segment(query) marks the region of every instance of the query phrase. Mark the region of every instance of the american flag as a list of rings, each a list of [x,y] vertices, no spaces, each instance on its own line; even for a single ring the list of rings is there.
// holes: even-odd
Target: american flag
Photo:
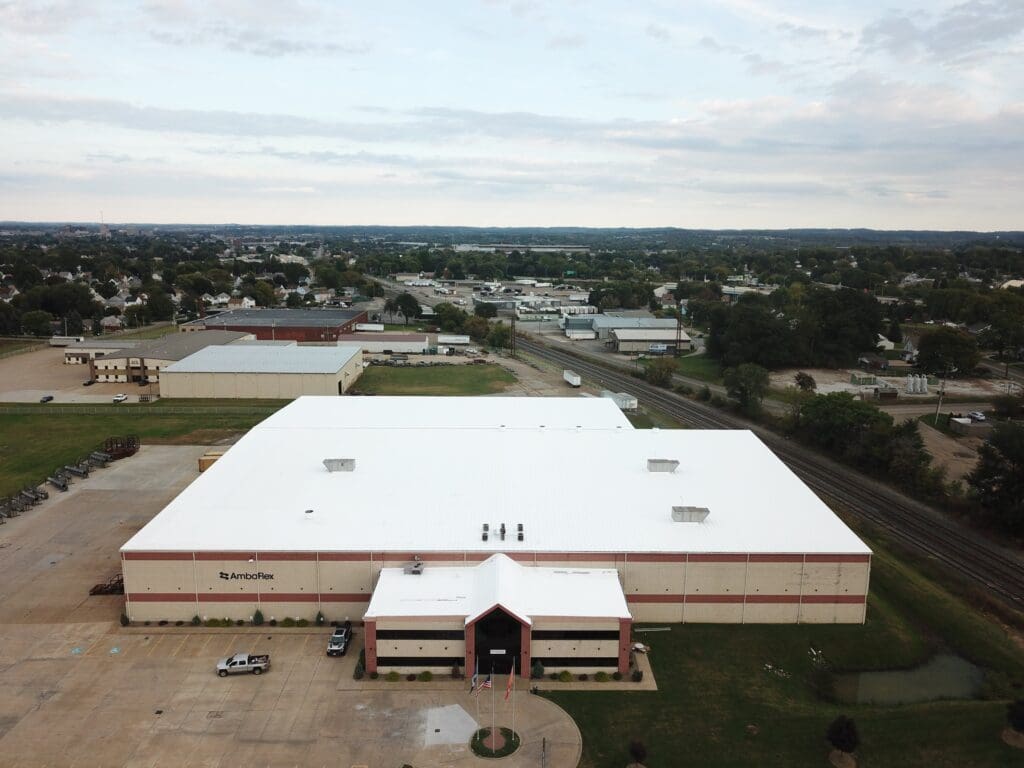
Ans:
[[[490,675],[488,676],[481,685],[481,688],[488,689],[492,688],[492,683]]]

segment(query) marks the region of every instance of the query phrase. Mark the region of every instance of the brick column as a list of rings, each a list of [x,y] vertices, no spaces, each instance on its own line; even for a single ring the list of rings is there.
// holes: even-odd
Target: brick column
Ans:
[[[531,637],[531,627],[524,624],[521,627],[521,643],[520,666],[520,674],[522,678],[529,679],[531,671],[532,660]]]
[[[619,654],[618,671],[624,676],[628,674],[629,670],[629,663],[631,639],[631,631],[632,619],[619,619]]]
[[[465,625],[465,673],[467,678],[471,678],[475,670],[474,664],[476,659],[475,652],[475,621]]]
[[[364,642],[365,664],[365,669],[367,673],[377,672],[376,626],[376,621],[364,621],[364,629],[365,635]]]

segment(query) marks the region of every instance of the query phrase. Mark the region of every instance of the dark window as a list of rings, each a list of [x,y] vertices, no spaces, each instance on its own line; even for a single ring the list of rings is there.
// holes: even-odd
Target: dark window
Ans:
[[[378,629],[376,632],[376,639],[382,640],[464,640],[464,630],[412,630]]]
[[[378,666],[405,666],[422,667],[426,666],[437,667],[450,667],[456,664],[463,665],[465,660],[464,657],[459,656],[453,657],[378,657],[377,662]]]
[[[565,658],[553,657],[538,657],[534,656],[532,661],[539,661],[543,666],[548,667],[618,667],[618,657],[613,657],[606,658],[602,657],[569,657]]]
[[[532,640],[619,640],[619,632],[616,630],[536,630],[532,632]]]

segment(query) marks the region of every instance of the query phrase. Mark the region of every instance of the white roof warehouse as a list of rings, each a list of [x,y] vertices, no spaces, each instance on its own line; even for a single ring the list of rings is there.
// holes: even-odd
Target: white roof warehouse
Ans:
[[[365,616],[384,568],[466,568],[503,553],[521,566],[614,570],[633,619],[654,621],[777,622],[863,622],[871,551],[755,436],[748,431],[634,430],[611,400],[596,398],[302,398],[255,427],[122,547],[129,616],[135,620],[188,618],[207,615],[247,619],[258,606],[266,616]],[[223,580],[220,572],[263,573],[270,578]],[[411,666],[404,650],[389,655],[395,668]],[[606,600],[605,620],[619,622],[617,607]]]

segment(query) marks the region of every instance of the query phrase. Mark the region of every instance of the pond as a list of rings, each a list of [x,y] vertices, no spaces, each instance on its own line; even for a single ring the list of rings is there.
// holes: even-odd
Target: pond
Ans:
[[[952,654],[938,654],[921,666],[909,670],[865,672],[835,675],[835,691],[839,701],[845,703],[890,705],[925,702],[943,699],[968,699],[977,697],[983,684],[985,674],[983,670],[960,657]]]

